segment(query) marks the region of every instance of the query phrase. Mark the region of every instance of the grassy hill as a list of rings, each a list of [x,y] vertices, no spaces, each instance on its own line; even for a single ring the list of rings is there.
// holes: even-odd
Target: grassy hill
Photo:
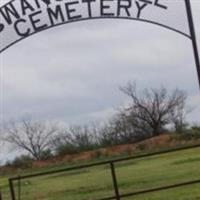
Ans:
[[[200,148],[195,149],[193,149],[159,155],[146,158],[129,161],[126,161],[116,164],[116,171],[121,195],[128,192],[133,192],[182,182],[200,179]],[[36,178],[28,179],[21,181],[21,200],[92,200],[114,195],[110,170],[109,166],[105,165],[96,167],[51,175]],[[152,193],[144,195],[140,195],[129,198],[124,198],[124,200],[200,200],[200,184],[186,186],[181,188]],[[3,192],[3,200],[10,200],[7,178],[10,176],[8,175],[0,177],[0,186]],[[141,143],[138,145],[150,145],[156,144],[154,140],[151,139],[147,142]],[[64,164],[59,164],[50,168],[53,169],[64,168]],[[49,170],[49,167],[47,167],[40,169],[35,170],[38,171],[42,171]],[[16,182],[16,195],[18,192]],[[28,173],[36,171],[28,171]],[[157,139],[157,142],[162,141]]]

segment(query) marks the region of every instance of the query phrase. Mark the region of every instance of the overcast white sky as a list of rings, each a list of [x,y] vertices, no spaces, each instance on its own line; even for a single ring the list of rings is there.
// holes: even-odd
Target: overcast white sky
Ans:
[[[192,122],[200,122],[200,95],[195,65],[192,50],[191,41],[184,37],[171,31],[149,24],[145,24],[140,22],[120,20],[97,20],[70,24],[45,31],[26,39],[12,47],[0,55],[1,79],[1,122],[13,119],[19,119],[28,113],[37,119],[53,119],[75,124],[98,120],[103,120],[112,114],[114,109],[128,100],[119,90],[119,86],[123,86],[129,81],[136,80],[139,88],[165,86],[169,89],[179,88],[184,90],[189,94],[188,104],[196,109],[187,118]],[[200,46],[200,0],[192,0],[192,5],[197,36],[197,41]],[[5,158],[5,149],[0,151],[0,160]]]

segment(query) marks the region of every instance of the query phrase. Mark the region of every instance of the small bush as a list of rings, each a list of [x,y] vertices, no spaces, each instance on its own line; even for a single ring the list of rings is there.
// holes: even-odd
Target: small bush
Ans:
[[[99,158],[105,155],[103,153],[101,150],[96,150],[94,153],[94,158]]]
[[[22,169],[31,168],[33,164],[33,159],[26,155],[23,155],[19,157],[16,157],[13,161],[8,164],[13,167]]]
[[[196,140],[200,139],[200,127],[198,126],[194,126],[194,127],[183,130],[182,133],[175,133],[171,135],[171,138],[177,140]]]
[[[147,149],[147,145],[144,143],[140,143],[142,144],[138,144],[136,148],[137,150],[142,151],[146,150]]]
[[[124,151],[120,153],[122,157],[123,156],[128,156],[132,155],[133,152],[132,148],[128,147],[124,150]]]
[[[41,160],[45,161],[53,158],[53,154],[52,154],[50,149],[43,151],[40,157]]]
[[[61,145],[57,148],[56,153],[58,156],[63,156],[69,154],[74,154],[78,152],[77,147],[71,144],[66,144],[64,145],[65,144]]]

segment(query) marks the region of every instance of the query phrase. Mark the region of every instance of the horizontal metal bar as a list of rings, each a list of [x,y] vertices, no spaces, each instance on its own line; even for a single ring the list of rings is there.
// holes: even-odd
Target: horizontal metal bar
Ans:
[[[38,31],[32,33],[25,37],[21,37],[21,38],[13,42],[6,46],[2,49],[0,50],[0,54],[10,47],[19,42],[25,39],[42,31],[43,31],[62,25],[72,23],[78,22],[91,20],[110,19],[128,20],[137,21],[147,23],[153,24],[160,27],[170,30],[182,35],[183,36],[191,40],[192,39],[191,36],[179,30],[163,24],[149,20],[145,19],[141,19],[135,18],[126,17],[114,16],[115,17],[110,16],[102,17],[104,16],[101,16],[97,17],[91,17],[85,18],[74,20],[63,22],[55,25],[49,26]]]
[[[192,149],[196,148],[200,148],[200,144],[195,145],[189,146],[184,147],[174,148],[163,151],[158,151],[146,154],[139,155],[135,156],[123,157],[124,158],[113,159],[101,162],[91,163],[92,164],[81,165],[73,167],[61,169],[59,170],[55,170],[44,172],[32,174],[21,176],[20,177],[21,181],[23,179],[35,177],[40,176],[42,176],[54,174],[64,172],[75,170],[77,170],[85,168],[89,168],[97,166],[106,165],[111,163],[112,162],[114,163],[119,162],[131,160],[143,158],[159,155],[175,152],[180,151]],[[19,179],[18,175],[17,177],[14,177],[8,179],[14,181]]]
[[[195,184],[199,184],[200,183],[200,179],[198,180],[192,181],[180,183],[166,186],[156,188],[140,191],[127,194],[120,195],[120,198],[122,198],[126,197],[139,195],[144,194],[155,192],[161,191],[164,190],[172,189],[181,187]]]
[[[200,179],[198,180],[185,182],[171,185],[160,187],[155,188],[146,190],[144,190],[136,192],[125,194],[120,195],[119,197],[122,198],[133,196],[141,195],[150,193],[155,192],[161,191],[164,190],[172,189],[181,187],[186,186],[192,185],[194,184],[198,184],[200,183]],[[117,198],[115,197],[110,197],[106,198],[98,199],[99,200],[113,200]]]

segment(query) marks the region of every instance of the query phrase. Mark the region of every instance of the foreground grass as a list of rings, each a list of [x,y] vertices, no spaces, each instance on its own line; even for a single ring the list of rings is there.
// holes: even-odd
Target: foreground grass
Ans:
[[[148,189],[181,182],[200,179],[200,148],[196,149],[188,150],[174,153],[170,153],[159,156],[155,156],[144,159],[123,162],[116,164],[116,170],[120,192],[121,194]],[[58,174],[29,179],[21,181],[21,200],[91,200],[110,196],[114,196],[110,170],[109,165],[108,165],[79,170]],[[129,198],[124,198],[124,200],[196,200],[200,200],[200,184],[184,187],[177,189],[172,189],[159,192],[136,196]],[[3,191],[3,200],[10,200],[10,199],[7,181],[7,177],[0,177],[0,186]],[[18,195],[17,183],[15,184],[15,191]]]

